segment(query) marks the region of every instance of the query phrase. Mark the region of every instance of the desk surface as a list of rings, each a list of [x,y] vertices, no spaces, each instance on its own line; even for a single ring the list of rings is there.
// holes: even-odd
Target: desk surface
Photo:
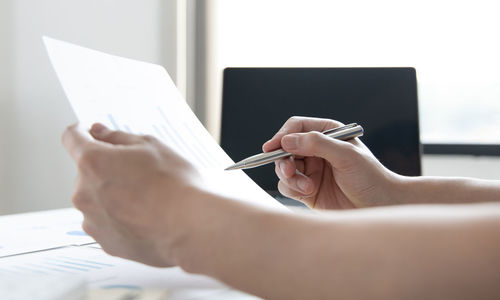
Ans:
[[[131,261],[107,255],[94,241],[81,230],[82,215],[73,208],[23,214],[0,216],[0,274],[7,275],[12,274],[42,276],[64,276],[69,275],[82,277],[87,283],[90,290],[110,289],[117,288],[134,290],[159,289],[167,291],[168,299],[257,299],[256,297],[234,290],[216,280],[206,276],[189,274],[177,267],[167,268],[155,268]]]

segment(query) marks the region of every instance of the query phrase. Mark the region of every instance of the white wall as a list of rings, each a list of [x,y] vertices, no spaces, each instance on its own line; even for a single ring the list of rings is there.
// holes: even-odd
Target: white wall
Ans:
[[[70,198],[76,171],[60,142],[60,136],[66,126],[77,121],[52,70],[40,37],[45,35],[73,42],[114,54],[161,64],[170,54],[162,37],[167,33],[163,21],[167,20],[171,11],[165,11],[165,0],[144,0],[140,1],[128,0],[0,0],[0,22],[7,22],[0,25],[0,77],[2,84],[0,91],[1,107],[0,113],[1,137],[3,144],[0,150],[0,214],[71,206]],[[12,87],[12,96],[8,91],[8,86]],[[8,57],[4,52],[11,53],[13,57]]]
[[[422,162],[423,175],[440,176],[448,176],[471,177],[486,179],[491,179],[500,180],[500,157],[475,156],[455,155],[424,155]]]
[[[6,179],[7,163],[7,156],[8,142],[5,138],[9,126],[10,120],[11,76],[12,72],[11,55],[11,50],[9,46],[11,43],[11,21],[10,23],[11,7],[10,2],[6,1],[0,1],[0,36],[2,39],[0,43],[0,213],[5,210],[5,201],[1,200],[6,196],[4,192],[7,187]]]
[[[67,102],[49,62],[41,41],[41,36],[46,35],[70,41],[119,55],[167,65],[167,69],[178,62],[173,57],[175,51],[170,36],[173,29],[172,17],[175,6],[171,0],[42,0],[0,0],[0,214],[64,207],[69,206],[76,170],[60,144],[60,136],[65,127],[76,120]],[[424,156],[423,169],[425,175],[444,175],[471,176],[500,179],[500,159],[465,157]]]

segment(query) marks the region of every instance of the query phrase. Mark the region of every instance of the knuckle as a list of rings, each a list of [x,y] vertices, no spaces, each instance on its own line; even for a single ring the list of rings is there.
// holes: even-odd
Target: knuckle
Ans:
[[[277,176],[280,180],[283,180],[284,179],[284,175],[282,171],[281,170],[281,169],[277,163],[275,166],[275,172]]]
[[[119,131],[112,131],[108,133],[107,132],[106,140],[110,141],[112,143],[119,143],[119,142],[122,138],[123,132]]]
[[[309,133],[310,139],[311,137],[311,142],[316,142],[316,143],[320,142],[324,140],[324,134],[321,133],[317,131],[313,131]]]
[[[298,116],[291,116],[286,122],[285,124],[292,124],[299,123],[305,118]]]
[[[289,196],[287,192],[288,192],[288,189],[286,188],[284,182],[280,180],[278,183],[278,190],[281,194],[285,196]]]
[[[92,147],[86,146],[82,151],[77,163],[79,169],[81,170],[85,170],[96,171],[99,166],[98,160],[100,153],[100,151]]]
[[[78,210],[83,211],[81,212],[87,211],[88,208],[90,203],[90,199],[83,193],[81,192],[77,192],[73,194],[72,199],[71,199],[73,204]]]
[[[89,219],[85,218],[82,223],[82,227],[83,231],[87,233],[88,235],[94,237],[95,239],[97,235],[97,231],[94,225],[93,227],[92,224],[87,220]]]
[[[280,176],[280,169],[278,165],[279,164],[275,164],[275,172],[278,177]]]
[[[304,147],[307,148],[315,146],[320,144],[324,142],[324,136],[322,133],[315,131],[311,131],[313,132],[308,132],[305,136]]]
[[[72,125],[67,126],[65,130],[63,132],[61,136],[61,141],[64,145],[65,144],[71,139],[71,135],[74,130],[75,129],[77,125],[76,124],[72,124]]]
[[[70,124],[72,125],[68,125],[66,128],[65,132],[69,132],[75,130],[73,129],[77,128],[77,124]]]
[[[151,135],[144,135],[143,134],[142,139],[147,143],[153,144],[157,142],[157,138]]]

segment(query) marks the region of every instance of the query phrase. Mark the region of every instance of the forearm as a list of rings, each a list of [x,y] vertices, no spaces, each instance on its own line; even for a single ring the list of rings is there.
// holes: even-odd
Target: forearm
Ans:
[[[450,204],[467,203],[490,202],[495,202],[500,201],[500,181],[475,179],[471,178],[453,178],[424,176],[418,177],[401,177],[399,186],[395,189],[395,193],[393,193],[394,203],[403,204],[430,204],[435,203]]]
[[[361,210],[357,212],[341,212],[323,216],[304,216],[261,211],[237,204],[225,206],[216,218],[209,210],[204,231],[185,244],[178,261],[181,267],[193,272],[206,274],[217,278],[239,289],[270,299],[320,299],[324,298],[349,299],[460,299],[500,297],[500,243],[498,236],[500,229],[500,205],[472,205],[454,208],[448,207],[442,213],[430,214],[434,207],[408,208],[385,208]]]

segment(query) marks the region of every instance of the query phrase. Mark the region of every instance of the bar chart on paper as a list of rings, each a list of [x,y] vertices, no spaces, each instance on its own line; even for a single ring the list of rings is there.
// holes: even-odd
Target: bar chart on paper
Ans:
[[[71,257],[67,250],[59,250],[43,253],[26,255],[21,257],[10,258],[10,264],[8,259],[4,259],[0,267],[0,274],[7,275],[21,275],[25,274],[36,275],[55,275],[72,274],[74,275],[91,271],[102,270],[106,268],[113,267],[113,265],[111,264],[96,260],[75,257],[75,251],[71,248]]]
[[[153,111],[151,115],[156,122],[152,124],[150,130],[138,131],[133,131],[128,124],[118,122],[111,112],[107,114],[107,121],[110,121],[106,125],[115,130],[119,130],[135,134],[149,134],[154,136],[158,139],[171,147],[178,153],[182,155],[199,168],[220,168],[228,163],[226,157],[220,157],[216,151],[210,151],[202,141],[207,138],[195,132],[196,131],[187,124],[173,125],[171,118],[168,118],[164,108],[158,106],[157,111]]]
[[[177,154],[183,157],[194,165],[209,186],[224,196],[284,210],[282,205],[264,191],[242,171],[225,172],[224,168],[234,163],[206,130],[184,100],[166,71],[163,67],[152,64],[119,57],[49,38],[44,38],[45,43],[52,63],[70,103],[82,127],[89,128],[94,122],[99,122],[113,129],[136,134],[144,134],[153,136],[168,146]]]
[[[86,278],[90,288],[102,288],[106,289],[117,288],[135,289],[156,288],[169,288],[187,286],[196,287],[200,289],[209,288],[224,289],[225,286],[216,281],[205,276],[186,274],[179,267],[167,268],[157,268],[148,266],[135,262],[107,255],[100,249],[87,246],[85,247],[70,247],[3,258],[0,265],[0,276],[49,276],[54,277],[69,276]]]
[[[146,134],[154,136],[174,149],[178,154],[182,155],[199,168],[220,168],[232,162],[214,141],[187,105],[164,69],[160,66],[113,56],[56,40],[45,38],[45,42],[49,51],[49,55],[72,106],[81,124],[87,127],[96,122],[100,122],[114,129],[136,134]]]
[[[170,299],[204,299],[206,296],[228,290],[226,286],[208,277],[184,273],[180,268],[155,268],[131,261],[107,255],[94,240],[81,230],[82,215],[75,209],[70,208],[12,215],[0,216],[0,299],[80,299],[77,292],[83,293],[87,285],[92,292],[104,290],[109,291],[139,290],[141,295],[145,293],[167,291]],[[71,288],[71,296],[57,298],[49,297],[64,292]],[[51,281],[50,291],[43,284]],[[197,298],[191,297],[192,293],[202,295]],[[27,297],[17,297],[23,294]]]

